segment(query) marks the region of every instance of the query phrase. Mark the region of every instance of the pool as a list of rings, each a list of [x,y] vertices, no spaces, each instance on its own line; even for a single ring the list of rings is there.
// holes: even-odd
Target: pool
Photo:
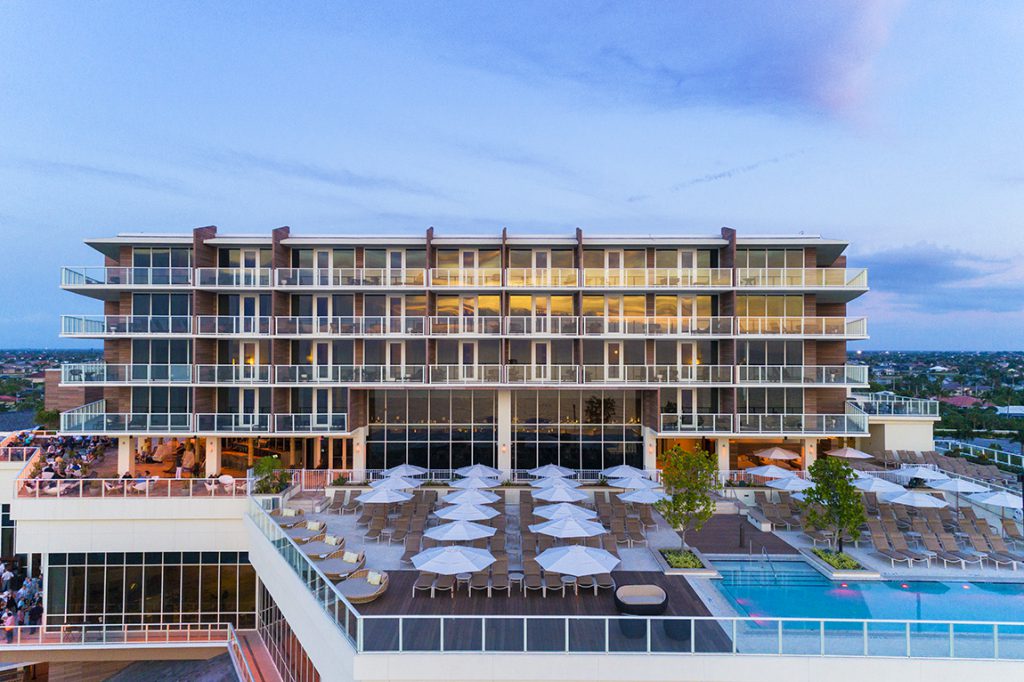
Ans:
[[[806,563],[797,561],[716,561],[714,563],[724,578],[712,582],[741,615],[757,617],[831,618],[960,621],[989,621],[1024,622],[1024,583],[920,582],[831,582]]]

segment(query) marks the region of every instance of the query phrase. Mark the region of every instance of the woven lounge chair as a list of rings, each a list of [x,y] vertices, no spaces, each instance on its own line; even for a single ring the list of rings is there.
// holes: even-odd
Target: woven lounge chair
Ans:
[[[344,581],[337,586],[338,591],[347,598],[351,604],[361,604],[370,602],[378,598],[387,590],[389,580],[388,573],[366,569],[361,569],[354,572]]]

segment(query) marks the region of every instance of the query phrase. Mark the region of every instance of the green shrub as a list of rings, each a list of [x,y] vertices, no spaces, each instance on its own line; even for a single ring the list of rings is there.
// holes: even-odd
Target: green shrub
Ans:
[[[853,558],[849,555],[844,553],[838,553],[822,548],[815,548],[811,551],[818,557],[835,569],[844,570],[858,570],[863,567]]]
[[[348,479],[344,474],[340,474],[332,481],[331,486],[338,487],[344,486],[348,484]]]
[[[691,551],[687,550],[682,550],[662,549],[660,552],[670,567],[677,569],[701,569],[705,567],[699,557]]]

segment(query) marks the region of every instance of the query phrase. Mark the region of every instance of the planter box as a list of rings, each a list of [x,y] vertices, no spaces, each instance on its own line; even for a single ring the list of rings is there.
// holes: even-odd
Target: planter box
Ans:
[[[709,560],[697,549],[692,547],[687,547],[686,549],[698,557],[704,566],[704,568],[676,568],[670,567],[660,550],[663,549],[681,549],[679,548],[649,548],[653,554],[662,571],[666,575],[675,575],[699,578],[716,579],[721,579],[722,576]]]
[[[803,547],[800,552],[807,562],[826,577],[834,581],[875,581],[882,580],[882,576],[878,571],[863,568],[854,570],[834,568],[816,555],[811,550]]]

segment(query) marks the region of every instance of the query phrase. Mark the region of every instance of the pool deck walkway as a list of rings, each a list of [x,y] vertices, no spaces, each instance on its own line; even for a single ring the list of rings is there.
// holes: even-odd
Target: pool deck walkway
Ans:
[[[687,542],[704,554],[728,554],[747,555],[751,553],[760,555],[764,551],[772,555],[795,555],[799,553],[797,549],[775,534],[762,532],[752,525],[742,514],[715,514],[703,527],[700,531],[687,533]]]

